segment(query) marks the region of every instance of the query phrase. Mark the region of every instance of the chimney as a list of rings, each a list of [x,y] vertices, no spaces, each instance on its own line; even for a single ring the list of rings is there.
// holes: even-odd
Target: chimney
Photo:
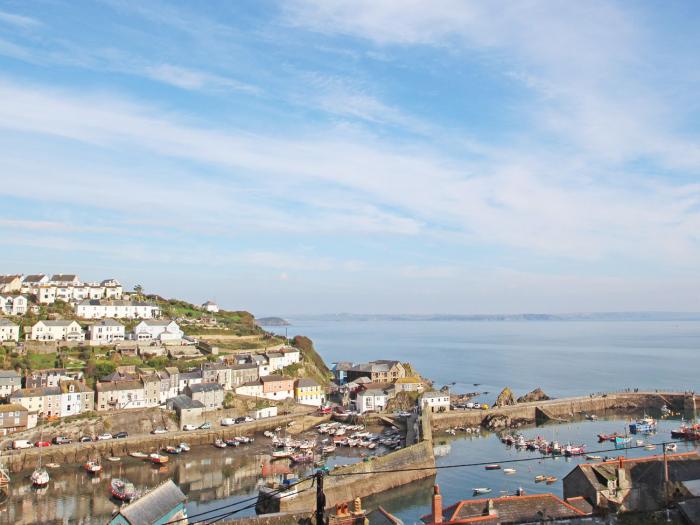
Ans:
[[[433,523],[438,524],[443,522],[442,507],[442,497],[438,485],[434,485],[434,492],[432,500],[432,509]]]

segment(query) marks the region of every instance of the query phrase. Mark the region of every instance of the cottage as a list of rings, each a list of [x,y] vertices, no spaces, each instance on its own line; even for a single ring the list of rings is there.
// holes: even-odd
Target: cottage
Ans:
[[[96,407],[97,411],[103,411],[144,408],[148,407],[148,401],[146,397],[144,385],[141,380],[130,380],[126,381],[102,382],[96,384]]]
[[[379,389],[367,389],[359,392],[356,397],[356,409],[360,414],[368,412],[380,412],[386,409],[388,399],[388,395],[386,391]]]
[[[205,311],[212,313],[218,313],[219,311],[219,307],[216,303],[211,301],[208,301],[203,304],[202,305],[202,309]]]
[[[395,382],[395,386],[396,392],[422,392],[424,388],[423,382],[418,378],[420,377],[412,376],[410,377],[406,377],[400,378]]]
[[[432,502],[432,513],[422,517],[421,521],[427,525],[477,524],[481,525],[518,524],[581,518],[591,514],[550,493],[465,500],[443,509],[439,487],[435,484]]]
[[[37,299],[40,304],[52,304],[56,302],[57,296],[57,287],[49,284],[43,284],[38,286],[35,294]]]
[[[45,369],[35,370],[27,373],[25,380],[25,388],[52,387],[58,387],[61,380],[83,380],[83,372],[79,370],[73,370],[69,371],[64,368],[51,368],[49,369]]]
[[[73,341],[77,342],[84,341],[85,335],[79,323],[73,320],[41,320],[31,327],[31,332],[30,339],[40,341]]]
[[[6,315],[11,315],[20,316],[26,314],[28,309],[28,301],[26,297],[21,295],[15,295],[1,296],[0,294],[0,313],[4,313]]]
[[[204,406],[205,410],[215,410],[223,407],[224,391],[222,387],[217,383],[202,383],[187,386],[184,391],[184,394],[196,401],[200,401]]]
[[[284,368],[286,360],[284,355],[280,352],[267,352],[265,355],[268,361],[269,367],[270,372],[274,372]]]
[[[283,367],[289,366],[299,362],[300,360],[300,353],[299,349],[292,347],[285,347],[280,350],[284,360],[283,363]]]
[[[133,339],[141,342],[146,341],[158,341],[162,343],[179,343],[183,337],[184,333],[175,321],[169,320],[146,320],[137,324],[133,332]]]
[[[15,391],[21,389],[21,376],[16,370],[0,370],[0,399],[6,399]]]
[[[239,395],[254,397],[263,397],[263,383],[258,378],[258,380],[247,382],[240,385],[235,388],[235,393]]]
[[[168,480],[131,503],[120,507],[118,513],[110,520],[108,525],[163,525],[173,523],[187,523],[187,516],[185,506],[186,497],[179,488],[172,480]]]
[[[104,319],[94,324],[93,324],[88,327],[88,332],[91,345],[108,345],[123,342],[125,338],[125,329],[123,325],[114,319]],[[134,354],[136,349],[134,348]]]
[[[288,377],[277,375],[268,375],[260,378],[263,386],[263,396],[269,399],[280,400],[290,398],[292,398],[294,394],[294,379]]]
[[[64,380],[59,383],[59,387],[61,391],[61,400],[60,417],[66,417],[92,411],[94,410],[94,392],[83,383],[79,381],[71,380]]]
[[[21,290],[21,281],[22,283],[21,275],[0,275],[0,293],[4,294],[8,294],[18,292]]]
[[[39,285],[45,285],[49,283],[49,277],[44,274],[32,274],[24,277],[21,284],[21,293],[26,293],[36,295]]]
[[[378,360],[356,365],[350,368],[346,372],[347,381],[352,381],[360,377],[367,377],[374,382],[393,382],[406,375],[405,368],[399,361],[391,360]]]
[[[25,407],[31,413],[36,413],[40,416],[60,416],[61,408],[61,389],[58,387],[41,387],[37,388],[24,388],[17,390],[10,395],[10,402],[19,404]]]
[[[0,404],[0,436],[4,436],[11,433],[26,430],[29,426],[29,410],[24,406],[17,403],[12,403],[8,404]]]
[[[19,325],[13,323],[5,319],[0,319],[0,342],[12,341],[17,342],[19,341]]]
[[[309,378],[301,378],[296,381],[295,390],[295,401],[301,404],[315,406],[322,406],[325,402],[325,398],[323,388],[316,380]]]
[[[161,377],[152,371],[149,373],[140,372],[139,377],[143,384],[144,388],[144,395],[147,406],[157,406],[161,404]]]
[[[87,299],[80,302],[76,305],[76,315],[82,318],[89,319],[112,318],[143,319],[151,319],[160,316],[160,309],[156,304],[140,301],[115,300],[99,299]]]
[[[161,390],[160,395],[160,404],[165,403],[169,398],[177,396],[180,393],[179,388],[179,369],[176,367],[165,367],[165,369],[155,372],[160,378],[160,386]]]
[[[444,412],[450,410],[450,397],[449,393],[446,393],[434,391],[435,392],[427,392],[422,395],[420,399],[420,406],[423,411],[432,412]]]

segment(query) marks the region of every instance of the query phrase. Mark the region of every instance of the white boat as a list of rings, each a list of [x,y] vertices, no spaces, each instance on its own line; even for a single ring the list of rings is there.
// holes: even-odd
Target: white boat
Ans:
[[[122,459],[119,457],[114,456],[111,456],[107,457],[107,460],[111,462],[118,462]]]
[[[669,443],[665,446],[665,450],[669,452],[673,452],[677,450],[677,445],[674,443]]]
[[[188,452],[192,449],[191,448],[188,443],[184,442],[183,442],[179,444],[179,448],[184,452]]]
[[[325,454],[330,454],[336,451],[336,446],[334,445],[328,445],[323,447],[322,448],[322,453]]]
[[[644,449],[647,450],[654,450],[656,449],[656,445],[654,444],[649,443],[649,444],[644,445]]]
[[[220,448],[226,448],[227,446],[227,445],[224,441],[220,439],[216,439],[213,444],[215,447]]]
[[[101,472],[102,470],[102,466],[96,461],[87,461],[84,465],[85,470],[90,474],[96,474]]]
[[[504,474],[511,475],[509,474],[514,474],[516,473],[516,469],[512,468],[504,468],[503,470]]]
[[[133,452],[129,453],[130,456],[136,458],[140,459],[144,459],[148,457],[148,455],[144,453],[136,451],[137,452]]]
[[[492,492],[492,490],[491,488],[483,487],[473,488],[473,492],[475,495],[482,494],[486,494]]]
[[[30,478],[34,487],[40,488],[48,485],[50,478],[48,471],[44,468],[40,466],[32,472]]]
[[[589,460],[598,461],[602,460],[602,457],[598,455],[586,455],[586,459]]]
[[[292,457],[293,453],[294,455],[294,450],[290,448],[285,448],[285,449],[273,451],[271,455],[273,459],[279,459]]]

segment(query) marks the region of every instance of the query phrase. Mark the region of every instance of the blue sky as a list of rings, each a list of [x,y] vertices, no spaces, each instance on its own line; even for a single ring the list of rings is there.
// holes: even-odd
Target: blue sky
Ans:
[[[201,301],[212,298],[229,308],[246,308],[258,314],[341,312],[467,313],[614,310],[699,310],[700,217],[699,6],[693,2],[486,2],[393,0],[252,2],[5,1],[0,2],[0,273],[75,272],[87,280],[113,276],[161,294]]]

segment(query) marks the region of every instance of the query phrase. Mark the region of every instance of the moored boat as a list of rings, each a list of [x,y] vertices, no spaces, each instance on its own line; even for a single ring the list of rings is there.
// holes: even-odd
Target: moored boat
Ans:
[[[213,445],[218,448],[226,448],[227,446],[227,444],[222,440],[217,438],[214,442]]]
[[[629,429],[631,433],[650,433],[656,431],[657,423],[654,418],[645,415],[644,417],[634,422],[629,425]]]
[[[291,456],[292,462],[297,463],[311,463],[314,461],[314,457],[313,453],[309,451],[309,452],[298,453]]]
[[[182,450],[180,447],[172,446],[166,446],[165,449],[166,453],[176,455],[174,454],[179,454],[183,451]]]
[[[49,474],[46,468],[40,466],[33,471],[30,477],[33,486],[39,488],[47,486],[50,480]]]
[[[632,439],[631,437],[626,437],[617,435],[614,439],[615,446],[616,445],[623,445],[628,444],[630,443]]]
[[[669,443],[665,445],[665,451],[671,452],[675,452],[677,450],[677,446],[676,443]]]
[[[287,448],[280,450],[276,450],[271,453],[272,458],[274,459],[291,458],[294,453],[293,449],[289,448]]]
[[[508,475],[517,473],[516,472],[516,469],[512,468],[504,468],[503,470],[504,474],[508,474]]]
[[[498,464],[489,464],[484,467],[486,471],[487,470],[496,470],[501,469],[501,466]]]
[[[144,453],[136,451],[137,452],[133,452],[129,453],[130,456],[136,458],[140,459],[144,459],[148,457],[148,455]]]
[[[153,453],[149,455],[149,461],[154,464],[158,465],[167,463],[170,460],[167,456],[156,453]]]
[[[602,457],[598,455],[590,455],[590,454],[586,456],[586,458],[587,460],[598,461],[602,460]]]
[[[131,482],[117,478],[113,478],[110,485],[110,490],[113,497],[122,501],[131,501],[136,495],[136,491],[134,486]]]
[[[656,445],[654,444],[649,443],[649,444],[644,445],[644,449],[647,450],[654,450],[656,449]]]
[[[536,475],[534,479],[535,482],[538,483],[545,481],[546,481],[547,477],[548,476],[542,475]]]
[[[547,476],[545,480],[547,484],[552,484],[556,482],[559,479],[554,476]]]
[[[100,462],[94,461],[87,461],[84,465],[85,470],[90,474],[96,474],[101,472],[102,470],[102,465],[98,463]]]
[[[478,488],[474,488],[473,491],[474,495],[484,494],[489,493],[493,490],[492,489],[487,487],[476,487]]]
[[[180,448],[182,452],[189,452],[191,449],[190,445],[188,443],[184,442],[183,442],[179,444],[179,448]]]

